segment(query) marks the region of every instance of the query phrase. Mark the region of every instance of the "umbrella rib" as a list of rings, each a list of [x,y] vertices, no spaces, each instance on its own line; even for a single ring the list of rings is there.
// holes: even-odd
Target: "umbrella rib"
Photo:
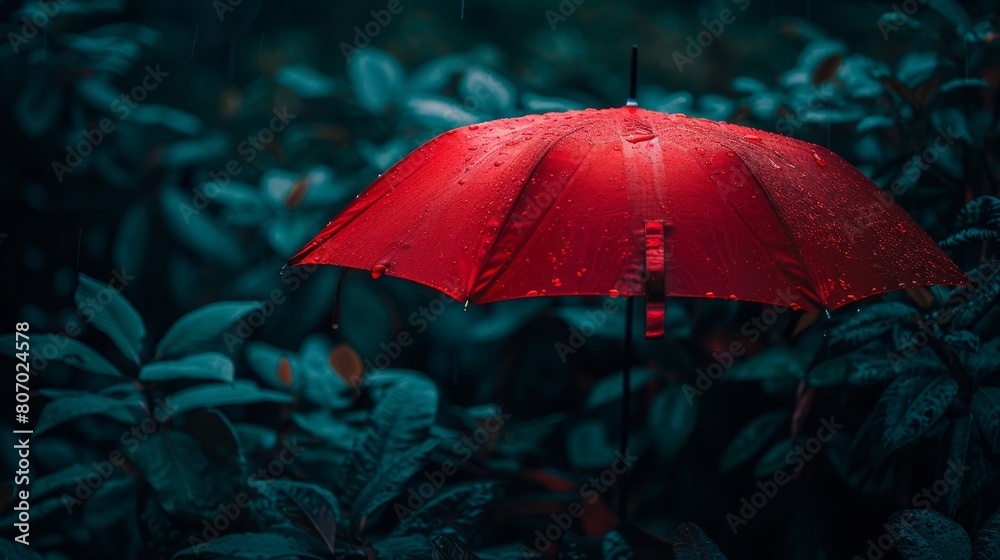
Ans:
[[[745,227],[750,237],[766,255],[769,252],[761,241],[757,231],[748,224],[741,212],[738,211],[728,197],[724,196],[722,197],[733,210],[736,216]],[[795,282],[795,278],[783,267],[779,263],[774,263],[778,270],[789,280]],[[703,167],[696,167],[708,181],[713,182],[711,177]],[[800,262],[805,269],[806,266],[799,253],[797,247],[792,245],[793,250],[795,250]],[[780,216],[778,216],[779,222],[782,226],[783,230],[788,238],[791,245],[791,240]],[[758,184],[760,184],[759,178],[750,170]],[[772,208],[777,213],[770,201],[767,197],[768,203]],[[759,190],[764,191],[763,186],[761,185]],[[808,279],[812,281],[811,274]],[[740,159],[746,165],[746,162]],[[749,170],[749,166],[745,167]],[[672,145],[679,147],[675,144]],[[807,267],[806,271],[808,275]]]
[[[545,159],[559,143],[571,135],[592,124],[589,120],[583,124],[569,131],[552,142],[541,154],[530,173],[526,174],[518,195],[514,201],[520,201],[528,187],[532,178]],[[481,260],[471,280],[475,283],[483,269],[493,256],[497,241],[506,229],[513,217],[516,206],[516,202],[510,205],[510,210],[498,230],[497,236]],[[555,199],[548,206],[543,209],[543,213],[535,221],[535,225],[527,236],[528,240],[534,235],[538,227],[543,220],[556,205]],[[559,196],[566,191],[572,179],[581,168],[583,163],[592,152],[592,145],[586,156],[582,159],[566,182],[564,188],[560,191]],[[492,286],[500,275],[499,269],[477,292],[481,293]],[[515,255],[528,245],[523,242],[516,252],[509,257],[507,262],[513,261]],[[475,286],[474,284],[469,287],[469,298],[473,297],[472,290]]]
[[[734,150],[735,155],[743,164],[760,187],[760,191],[771,208],[788,240],[790,246],[803,268],[808,279],[812,285],[810,286],[811,290],[816,296],[823,308],[827,309],[827,303],[819,289],[819,285],[813,276],[813,272],[805,261],[801,251],[789,229],[783,216],[774,202],[764,183],[742,155]]]

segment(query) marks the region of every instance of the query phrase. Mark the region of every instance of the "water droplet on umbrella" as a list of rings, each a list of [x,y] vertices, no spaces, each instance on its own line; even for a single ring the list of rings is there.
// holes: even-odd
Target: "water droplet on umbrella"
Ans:
[[[473,124],[468,127],[470,131],[471,130],[477,130],[479,129],[479,125]]]
[[[704,155],[706,152],[705,148],[699,147],[695,149],[699,155]]]
[[[469,145],[471,146],[468,146],[468,150],[473,151],[478,149],[478,146],[473,145]]]
[[[559,287],[562,285],[561,281],[562,280],[558,278],[554,278],[552,281],[553,285],[557,287]]]
[[[504,163],[503,160],[496,160],[493,165],[497,167],[501,166]]]
[[[609,289],[609,295],[611,298],[615,298],[619,296],[620,294],[619,290],[615,289],[611,289],[610,291]]]
[[[467,182],[466,181],[463,177],[463,179],[459,179],[458,182],[459,185],[463,185]]]
[[[732,151],[727,151],[726,155],[731,158],[735,156],[735,153]]]
[[[651,140],[657,137],[655,134],[641,134],[639,135],[633,135],[625,137],[625,140],[629,142],[634,144]]]
[[[386,272],[387,269],[385,265],[381,264],[378,264],[371,268],[371,274],[373,279],[379,278],[382,274]]]
[[[715,296],[714,292],[710,291],[709,291],[705,293],[705,296],[710,298],[715,297]]]
[[[534,290],[529,290],[526,295],[529,297],[534,297],[538,296],[538,291]]]
[[[811,152],[814,158],[818,165],[822,167],[826,165],[826,161],[820,156],[815,152]]]
[[[755,135],[745,135],[743,138],[749,142],[758,143],[763,143],[762,139],[759,136]]]

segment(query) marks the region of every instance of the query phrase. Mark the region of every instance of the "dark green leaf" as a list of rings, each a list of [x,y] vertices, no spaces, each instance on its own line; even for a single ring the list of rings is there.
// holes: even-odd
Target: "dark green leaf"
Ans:
[[[447,485],[436,490],[436,494],[429,499],[422,505],[401,499],[394,504],[392,509],[400,520],[389,536],[400,536],[417,534],[430,537],[448,527],[464,540],[471,540],[486,516],[495,498],[494,483],[470,483],[469,484]],[[422,485],[428,482],[418,478]]]
[[[195,560],[207,554],[226,559],[266,560],[323,560],[322,556],[314,555],[314,547],[302,539],[273,533],[244,533],[224,535],[212,540],[199,542],[190,548],[184,549],[173,556],[172,560]]]
[[[789,438],[782,438],[770,447],[764,454],[758,462],[755,468],[754,475],[755,478],[762,478],[771,476],[776,472],[789,466],[788,456],[794,453],[794,446],[792,442]]]
[[[759,416],[744,427],[734,438],[723,453],[719,468],[719,473],[725,473],[748,460],[761,449],[771,438],[779,427],[788,417],[787,411],[772,411]]]
[[[1000,557],[1000,510],[998,510],[983,524],[978,533],[974,544],[975,556],[975,560],[994,560]]]
[[[139,371],[139,380],[144,382],[165,381],[180,379],[195,379],[216,381],[231,383],[234,379],[234,365],[230,358],[222,354],[214,352],[209,352],[190,356],[177,360],[159,361],[148,364]]]
[[[985,437],[987,444],[994,454],[1000,453],[1000,388],[994,387],[984,387],[972,395],[972,413],[979,428]]]
[[[665,463],[672,460],[691,435],[697,422],[699,407],[699,400],[689,403],[684,393],[684,385],[675,381],[666,385],[656,397],[650,406],[649,417],[650,426],[653,434],[653,444],[659,456]]]
[[[871,417],[873,424],[881,434],[883,456],[888,456],[903,446],[916,441],[934,424],[943,416],[948,406],[958,391],[957,381],[949,377],[900,377],[887,387],[877,403]]]
[[[284,404],[291,403],[294,399],[289,395],[269,390],[261,389],[256,383],[246,380],[237,380],[230,384],[207,384],[179,391],[166,399],[166,410],[171,416],[200,408],[216,407],[229,405],[265,402]]]
[[[352,530],[356,528],[362,519],[380,513],[386,502],[401,491],[406,480],[420,468],[434,442],[426,440],[437,411],[437,388],[424,377],[410,376],[389,386],[375,407],[352,454],[347,459],[338,478],[343,486],[343,499],[352,505]]]
[[[174,323],[157,345],[156,358],[177,356],[199,350],[206,344],[221,337],[231,325],[249,313],[262,309],[261,303],[255,302],[226,301],[209,304],[183,316]]]
[[[206,410],[191,414],[187,419],[190,429],[183,431],[162,427],[136,446],[131,453],[133,462],[153,488],[164,509],[177,517],[196,522],[218,515],[220,506],[239,504],[238,495],[242,492],[246,474],[245,460],[238,440],[227,419],[216,411]]]
[[[142,349],[142,341],[146,334],[146,329],[141,317],[119,290],[83,274],[79,274],[79,284],[75,294],[75,302],[79,313],[99,330],[108,335],[123,354],[136,364],[140,364],[140,353]]]
[[[336,498],[328,491],[316,485],[289,481],[275,480],[267,483],[263,491],[277,504],[284,514],[293,520],[300,526],[324,542],[331,553],[335,553],[335,542],[338,523],[343,522],[343,516]]]
[[[972,558],[972,548],[968,537],[964,530],[952,520],[933,510],[927,509],[910,509],[897,512],[890,517],[887,526],[889,533],[894,539],[897,550],[908,560],[968,560]]]
[[[679,525],[674,539],[673,550],[675,560],[727,560],[716,544],[694,523],[686,522]]]
[[[34,435],[37,436],[61,424],[89,415],[99,415],[124,424],[135,424],[141,421],[145,415],[139,401],[134,399],[126,400],[114,399],[94,394],[71,397],[65,397],[56,399],[50,402],[42,409],[42,413],[34,430]]]
[[[71,338],[62,335],[48,334],[30,335],[31,348],[47,357],[51,353],[54,357],[48,359],[60,361],[79,369],[95,374],[124,377],[120,371],[92,348]],[[11,334],[0,337],[0,352],[13,358],[15,354],[15,335]]]

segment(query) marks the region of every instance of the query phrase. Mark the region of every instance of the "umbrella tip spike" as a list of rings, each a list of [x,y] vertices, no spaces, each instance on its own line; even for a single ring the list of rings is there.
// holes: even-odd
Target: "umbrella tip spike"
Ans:
[[[637,74],[638,52],[638,44],[632,44],[631,58],[630,83],[629,96],[625,105],[631,107],[638,107],[636,90],[637,88]]]

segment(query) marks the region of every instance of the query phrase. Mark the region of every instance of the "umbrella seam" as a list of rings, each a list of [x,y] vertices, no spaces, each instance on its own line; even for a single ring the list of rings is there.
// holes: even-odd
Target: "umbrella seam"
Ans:
[[[474,297],[473,291],[477,279],[492,256],[497,242],[506,229],[514,214],[517,203],[511,204],[510,210],[500,227],[496,236],[481,260],[468,284],[469,298]],[[592,123],[589,121],[569,131],[551,143],[540,156],[530,173],[526,174],[518,195],[515,200],[519,202],[530,184],[531,179],[547,157],[557,145],[568,137]],[[558,198],[545,208],[543,214],[535,221],[536,225],[526,239],[531,238],[537,230],[538,226],[556,204]],[[583,163],[593,151],[592,145],[590,150],[574,171],[559,194],[559,198],[566,191],[572,179],[579,170]],[[477,292],[482,293],[493,284],[500,275],[498,270]],[[522,249],[528,243],[521,243]],[[513,260],[514,254],[507,261]]]
[[[788,241],[790,246],[801,263],[810,282],[812,291],[816,294],[823,309],[828,309],[828,304],[820,290],[812,271],[806,262],[800,249],[790,231],[782,214],[777,206],[774,202],[764,183],[740,152],[734,151],[735,155],[743,164],[760,187],[761,192],[772,209]]]
[[[777,211],[770,199],[764,191],[764,187],[760,180],[752,171],[741,157],[740,160],[747,168],[751,173],[775,214],[778,221],[790,245],[795,252],[807,275],[810,282],[814,282],[806,264],[802,258],[797,248],[793,244],[786,228],[780,216],[777,216]],[[770,251],[764,246],[756,232],[746,221],[741,214],[735,207],[728,197],[724,196],[722,197],[733,210],[736,216],[745,227],[749,235],[755,242],[764,254],[770,254]],[[795,279],[781,266],[775,262],[775,266],[784,277],[794,283]],[[705,169],[699,166],[697,168],[702,175],[708,180],[714,184],[715,182]]]

